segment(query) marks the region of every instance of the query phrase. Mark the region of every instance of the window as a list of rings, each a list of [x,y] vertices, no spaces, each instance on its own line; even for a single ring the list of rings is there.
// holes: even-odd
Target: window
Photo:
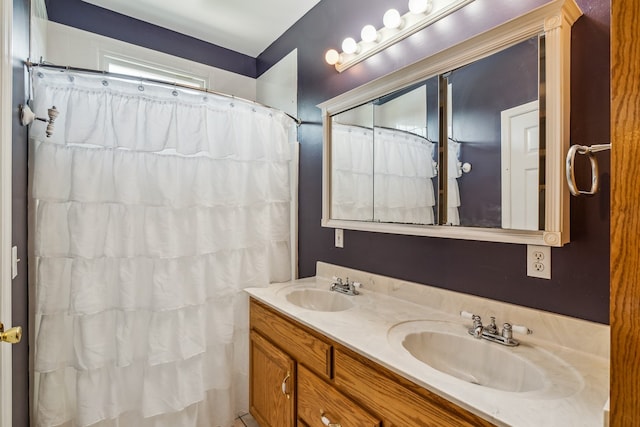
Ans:
[[[192,75],[182,71],[168,69],[158,65],[137,61],[130,59],[117,57],[109,55],[103,55],[103,66],[106,71],[113,73],[122,74],[157,80],[169,83],[176,83],[182,85],[191,86],[197,88],[207,88],[207,79],[196,75]]]

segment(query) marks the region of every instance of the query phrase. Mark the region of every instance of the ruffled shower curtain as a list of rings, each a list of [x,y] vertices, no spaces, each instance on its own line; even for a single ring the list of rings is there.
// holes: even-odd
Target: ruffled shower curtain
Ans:
[[[432,179],[437,173],[433,159],[434,144],[419,135],[400,130],[377,127],[373,129],[359,126],[332,123],[332,218],[354,220],[390,222],[414,224],[433,224],[435,199]]]
[[[354,125],[346,125],[338,123],[332,123],[332,186],[331,190],[332,210],[332,218],[354,220],[373,221],[373,129]]]
[[[415,224],[434,224],[434,212],[435,198],[432,178],[436,176],[435,164],[433,158],[435,144],[418,135],[405,131],[376,127],[374,142],[374,216],[376,221]]]
[[[44,137],[44,125],[37,122],[31,127],[31,207],[35,223],[32,245],[35,285],[34,424],[38,426],[136,426],[197,427],[230,426],[238,412],[247,409],[248,333],[247,299],[241,289],[290,279],[290,170],[293,121],[280,112],[214,95],[91,75],[35,69],[33,73],[34,110],[38,116],[46,116],[46,109],[54,105],[61,111],[51,138]]]

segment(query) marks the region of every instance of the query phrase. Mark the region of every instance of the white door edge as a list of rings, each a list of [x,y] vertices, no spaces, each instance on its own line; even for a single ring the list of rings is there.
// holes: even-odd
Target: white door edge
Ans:
[[[2,0],[0,8],[0,319],[7,327],[11,327],[11,246],[12,240],[11,231],[12,227],[11,214],[11,195],[12,123],[17,106],[12,106],[12,40],[13,2]],[[11,345],[4,343],[0,343],[0,427],[11,427],[12,419],[12,368]]]

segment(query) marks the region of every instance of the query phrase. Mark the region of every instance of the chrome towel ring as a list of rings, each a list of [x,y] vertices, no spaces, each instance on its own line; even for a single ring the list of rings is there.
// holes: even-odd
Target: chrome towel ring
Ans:
[[[597,160],[593,154],[594,153],[611,149],[611,143],[607,144],[601,144],[589,146],[577,145],[573,145],[569,148],[566,159],[566,175],[567,181],[571,194],[575,196],[588,195],[593,195],[597,193],[599,189],[599,172]],[[578,189],[575,178],[574,169],[574,162],[576,153],[588,156],[591,166],[591,172],[592,176],[591,181],[591,187],[589,191],[586,191]]]

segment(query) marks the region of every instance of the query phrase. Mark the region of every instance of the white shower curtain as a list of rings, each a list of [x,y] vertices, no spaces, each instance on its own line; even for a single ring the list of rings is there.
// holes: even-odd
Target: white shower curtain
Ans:
[[[332,123],[332,218],[339,219],[417,224],[434,224],[435,197],[432,179],[437,173],[433,159],[434,144],[419,135],[400,130],[378,127],[373,129],[355,125]]]
[[[61,111],[51,138],[44,137],[44,124],[37,122],[31,127],[31,207],[35,223],[32,248],[35,285],[34,424],[38,426],[164,426],[169,427],[230,426],[238,412],[247,409],[248,331],[247,299],[241,289],[290,279],[290,177],[292,121],[282,113],[244,102],[208,94],[91,75],[35,69],[33,73],[34,111],[42,117],[53,104]]]
[[[418,135],[409,132],[393,129],[376,127],[374,142],[374,221],[416,224],[434,224],[434,213],[435,197],[432,178],[436,176],[437,171],[434,166],[433,153],[435,144]]]
[[[374,217],[373,182],[373,169],[374,165],[373,148],[373,129],[360,126],[340,124],[336,122],[332,124],[332,163],[331,214],[332,218],[339,219],[367,221],[372,221]]]

